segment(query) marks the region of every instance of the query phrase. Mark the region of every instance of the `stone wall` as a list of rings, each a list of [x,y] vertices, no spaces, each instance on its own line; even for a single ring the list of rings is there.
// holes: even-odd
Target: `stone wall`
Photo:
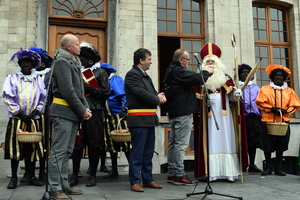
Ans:
[[[27,48],[30,46],[35,44],[36,40],[36,22],[37,0],[1,0],[0,3],[0,87],[2,92],[3,83],[7,75],[13,73],[19,67],[16,65],[8,62],[12,55],[17,52],[21,48]],[[1,96],[0,107],[0,142],[4,142],[7,121],[8,121],[7,115],[7,111],[4,106],[2,98]],[[3,155],[1,152],[0,157],[1,162],[0,169],[0,178],[6,177],[6,174],[10,173],[10,160],[3,160]]]
[[[298,68],[299,64],[300,46],[300,11],[299,0],[287,0],[277,1],[259,0],[255,1],[247,0],[212,0],[204,2],[205,18],[205,42],[213,42],[219,45],[222,50],[222,60],[227,68],[230,75],[233,76],[234,60],[234,49],[231,45],[231,34],[234,33],[236,37],[236,54],[239,63],[247,63],[253,66],[257,62],[254,57],[254,46],[252,12],[252,3],[256,2],[271,3],[277,4],[289,8],[289,20],[292,52],[294,87],[298,95],[300,87],[299,78],[300,73]],[[157,31],[157,9],[155,0],[109,0],[109,10],[115,13],[110,13],[108,19],[115,20],[108,27],[108,60],[118,69],[118,75],[125,77],[126,73],[131,69],[133,62],[133,52],[141,47],[149,49],[152,53],[152,58],[153,64],[148,72],[151,77],[157,89],[159,76],[157,66],[158,62]],[[39,47],[47,48],[48,39],[46,30],[48,25],[46,1],[42,0],[0,0],[0,88],[2,89],[4,80],[7,75],[14,72],[18,67],[13,64],[8,62],[10,58],[20,47],[27,48],[32,45],[38,44]],[[156,150],[160,155],[155,155],[153,160],[155,173],[160,173],[160,165],[166,163],[166,158],[164,155],[164,130],[162,126],[156,127]],[[284,154],[286,156],[297,156],[300,138],[296,132],[299,128],[299,119],[294,119],[291,126],[292,136],[289,148]],[[4,141],[7,119],[7,112],[3,105],[3,101],[0,101],[0,142]],[[0,179],[10,173],[10,160],[4,160],[1,152]],[[256,161],[259,166],[264,158],[263,153],[257,149],[258,153]],[[126,165],[126,159],[120,156],[120,164]],[[189,156],[185,159],[192,160],[194,156]],[[299,111],[296,114],[296,118],[300,118]]]

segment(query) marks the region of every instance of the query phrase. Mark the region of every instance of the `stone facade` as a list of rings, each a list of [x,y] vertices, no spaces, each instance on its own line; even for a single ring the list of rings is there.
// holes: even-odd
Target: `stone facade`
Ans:
[[[299,0],[260,0],[256,1],[246,0],[205,0],[204,4],[205,16],[205,41],[217,43],[222,50],[222,60],[229,70],[234,67],[234,49],[231,44],[231,34],[234,33],[236,37],[236,54],[239,63],[247,63],[253,66],[257,62],[254,58],[254,44],[252,10],[252,3],[259,2],[272,3],[289,8],[289,21],[291,41],[293,70],[293,83],[295,90],[299,96],[300,82],[299,62],[300,48],[300,9]],[[158,63],[157,18],[157,6],[155,0],[108,0],[108,9],[107,46],[108,62],[112,64],[118,71],[118,75],[124,77],[133,64],[133,52],[137,49],[141,47],[149,49],[152,53],[153,64],[148,72],[152,79],[156,88],[158,88],[159,80],[159,76],[157,67]],[[21,47],[26,48],[32,45],[37,45],[43,48],[47,48],[48,39],[47,38],[48,32],[47,1],[41,0],[0,0],[0,88],[2,88],[5,77],[17,68],[14,64],[8,63],[9,58]],[[154,173],[160,172],[160,165],[167,163],[164,153],[164,127],[168,122],[162,122],[160,126],[156,128],[157,132],[156,137],[156,146],[155,150],[159,153],[154,155]],[[300,127],[300,117],[298,111],[291,125],[292,136],[289,148],[283,155],[297,156],[298,154],[300,136],[296,134]],[[1,100],[0,105],[0,142],[4,141],[7,119],[7,112]],[[3,160],[3,154],[0,154],[1,165],[0,166],[0,177],[6,177],[10,172],[10,160]],[[257,165],[261,167],[262,160],[264,160],[263,153],[258,149]],[[119,160],[124,164],[124,170],[127,170],[126,165],[126,161],[122,155]],[[193,156],[187,156],[186,160],[193,160]]]

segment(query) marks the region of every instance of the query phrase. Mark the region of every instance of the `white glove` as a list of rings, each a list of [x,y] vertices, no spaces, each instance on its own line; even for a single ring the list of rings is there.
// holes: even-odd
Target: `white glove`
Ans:
[[[234,95],[237,97],[241,97],[243,93],[241,90],[242,89],[237,89],[234,91]]]

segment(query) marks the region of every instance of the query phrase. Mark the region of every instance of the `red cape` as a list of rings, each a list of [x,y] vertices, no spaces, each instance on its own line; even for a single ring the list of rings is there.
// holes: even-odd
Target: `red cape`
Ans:
[[[206,99],[200,100],[198,98],[198,104],[200,108],[200,112],[193,115],[194,123],[194,173],[195,177],[199,177],[203,176],[207,174],[207,137],[206,133],[207,129],[206,120],[206,106]],[[237,142],[238,157],[240,160],[240,152],[242,153],[242,161],[239,162],[242,163],[242,168],[243,172],[246,172],[249,165],[248,152],[248,148],[246,131],[246,127],[244,113],[244,109],[241,102],[240,105],[240,110],[241,132],[241,145],[238,144],[238,139]],[[195,93],[201,94],[201,87],[194,87]],[[238,123],[235,121],[238,117],[233,117],[234,119],[235,129],[238,130]],[[232,115],[237,115],[237,111],[232,111]],[[242,151],[240,151],[240,145],[242,147]],[[233,107],[237,108],[237,106],[233,105]],[[238,103],[233,103],[234,104]]]

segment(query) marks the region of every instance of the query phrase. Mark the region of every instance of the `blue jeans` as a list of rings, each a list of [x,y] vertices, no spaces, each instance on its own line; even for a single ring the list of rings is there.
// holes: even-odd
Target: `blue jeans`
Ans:
[[[50,191],[53,192],[66,188],[70,187],[68,181],[68,168],[69,159],[72,154],[74,148],[75,140],[78,129],[78,122],[72,121],[65,119],[57,117],[52,117],[52,122],[54,127],[52,141],[51,154],[48,161],[49,163],[49,179]]]
[[[135,127],[129,129],[131,133],[131,140],[132,148],[130,152],[129,161],[129,180],[131,185],[136,184],[138,184],[142,181],[139,179],[139,174],[141,173],[142,180],[144,184],[145,184],[149,183],[153,181],[152,172],[152,160],[154,152],[155,138],[155,127]]]
[[[186,116],[182,116],[174,118],[169,120],[171,126],[171,130],[168,136],[168,176],[177,176],[177,177],[185,175],[184,166],[184,156],[187,146],[188,146],[191,133],[192,124],[192,120],[191,115],[184,115]]]

